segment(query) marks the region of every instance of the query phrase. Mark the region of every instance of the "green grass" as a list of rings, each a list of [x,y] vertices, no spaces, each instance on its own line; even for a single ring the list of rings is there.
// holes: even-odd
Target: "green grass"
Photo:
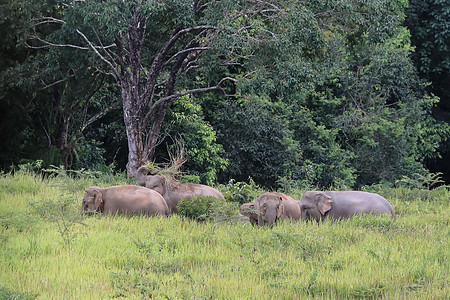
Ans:
[[[405,188],[385,189],[378,192],[390,200],[397,212],[397,220],[387,217],[359,216],[343,221],[322,223],[283,222],[272,229],[253,227],[249,224],[216,223],[191,221],[176,215],[166,218],[99,216],[84,217],[81,223],[73,223],[70,247],[65,243],[55,222],[51,222],[43,212],[37,213],[31,204],[46,201],[57,201],[62,192],[53,179],[42,179],[26,172],[13,175],[0,175],[0,299],[9,299],[196,299],[448,299],[450,294],[449,253],[449,189],[444,187],[430,191],[413,191]],[[86,187],[92,182],[81,178],[77,183],[80,187],[74,198],[80,200]],[[76,213],[77,205],[75,199],[69,210]]]

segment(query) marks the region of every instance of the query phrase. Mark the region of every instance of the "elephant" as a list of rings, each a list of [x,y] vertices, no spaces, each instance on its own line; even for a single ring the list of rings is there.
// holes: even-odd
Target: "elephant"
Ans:
[[[244,216],[248,218],[249,222],[253,225],[257,224],[258,222],[258,213],[257,213],[255,208],[256,204],[253,202],[251,203],[245,203],[240,206],[240,213]]]
[[[152,177],[158,173],[156,170],[147,170],[149,169],[145,166],[141,166],[141,167],[137,169],[136,179],[137,179],[139,185],[145,187],[148,180],[149,184],[152,178]],[[150,173],[150,175],[147,174]]]
[[[216,189],[206,185],[190,183],[182,184],[175,180],[168,182],[164,176],[156,173],[158,172],[150,172],[151,175],[147,175],[148,170],[145,166],[138,168],[137,175],[137,180],[139,184],[148,188],[154,190],[162,195],[166,201],[170,211],[175,213],[178,211],[176,206],[181,198],[188,199],[198,196],[209,196],[217,198],[224,198],[224,196]]]
[[[390,214],[395,220],[396,216],[393,207],[387,200],[378,194],[360,191],[308,191],[304,193],[299,204],[301,211],[301,216],[302,220],[323,220],[328,218],[333,219],[345,219],[359,213],[368,214]]]
[[[104,188],[101,188],[97,186],[91,186],[86,189],[80,210],[83,211],[98,211],[104,214],[114,213],[123,214],[132,214],[130,215],[142,214],[150,216],[160,215],[165,216],[169,216],[169,208],[164,198],[158,193],[152,190],[142,187],[134,185],[121,185]]]
[[[255,208],[258,212],[258,226],[261,226],[265,223],[272,227],[275,222],[288,218],[298,220],[301,218],[301,212],[300,207],[296,201],[291,197],[285,194],[276,192],[266,192],[258,197],[255,201]]]

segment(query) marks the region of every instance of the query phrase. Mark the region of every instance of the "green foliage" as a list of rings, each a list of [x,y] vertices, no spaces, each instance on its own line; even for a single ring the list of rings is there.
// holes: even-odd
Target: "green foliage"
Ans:
[[[0,267],[1,298],[46,298],[105,299],[109,297],[126,298],[217,299],[266,298],[301,299],[311,298],[330,299],[369,299],[376,298],[399,299],[441,299],[448,295],[449,260],[448,239],[449,189],[445,186],[423,191],[429,194],[428,202],[412,196],[416,191],[404,186],[392,187],[379,185],[370,187],[389,199],[398,213],[396,221],[384,216],[356,216],[350,219],[319,224],[285,221],[272,228],[260,228],[245,224],[212,221],[194,222],[175,214],[169,217],[134,217],[110,216],[83,219],[88,226],[74,226],[73,231],[79,233],[78,238],[73,240],[72,251],[66,251],[66,245],[59,243],[60,234],[55,224],[45,218],[19,230],[15,226],[1,227]],[[43,178],[29,172],[0,175],[0,187],[10,186],[0,194],[0,216],[26,214],[29,209],[28,201],[56,198],[60,192],[55,177]],[[83,191],[82,185],[92,185],[91,179],[73,178],[81,188],[75,193],[81,198]]]
[[[232,215],[236,213],[237,207],[235,203],[213,197],[203,196],[199,196],[188,199],[181,199],[177,205],[178,213],[184,217],[198,221],[210,221],[217,222],[230,220]]]
[[[78,234],[74,231],[75,225],[80,224],[84,225],[82,218],[78,212],[73,208],[77,208],[74,204],[74,198],[60,195],[57,200],[41,199],[34,202],[29,202],[35,214],[47,221],[55,224],[64,244],[67,246],[68,250],[72,250],[72,245]]]
[[[401,179],[396,182],[399,185],[404,185],[410,188],[422,189],[425,188],[428,190],[444,183],[442,179],[442,173],[438,172],[439,173],[430,173],[425,175],[417,174],[412,174],[412,176],[411,177],[405,176]]]
[[[238,182],[232,179],[225,185],[221,185],[219,188],[222,193],[227,201],[239,204],[253,202],[259,195],[263,193],[263,190],[254,182],[252,178],[248,178],[248,183],[244,182]]]
[[[449,125],[450,99],[450,88],[448,83],[450,70],[450,35],[449,6],[447,1],[435,0],[419,1],[415,0],[411,0],[408,8],[406,11],[407,17],[405,24],[411,33],[411,42],[415,49],[411,55],[414,64],[418,70],[421,77],[429,82],[425,89],[433,96],[435,95],[441,99],[436,105],[432,113],[433,117]],[[449,167],[450,143],[441,143],[439,150],[441,156],[428,160],[428,165],[432,172],[441,171],[445,172]],[[429,135],[436,138],[431,142],[437,142],[436,139],[441,139],[440,133],[432,134]],[[444,174],[445,181],[449,182],[448,174]],[[428,126],[424,128],[434,130],[434,126]]]
[[[408,32],[404,28],[398,27],[391,36],[383,41],[375,43],[368,38],[363,38],[350,45],[346,44],[346,40],[338,35],[332,36],[336,48],[330,50],[327,55],[333,61],[338,59],[338,63],[330,68],[330,76],[319,88],[322,93],[313,92],[305,98],[311,122],[303,122],[318,133],[304,152],[315,151],[308,159],[315,165],[324,160],[326,166],[335,166],[335,169],[319,174],[321,180],[326,179],[325,174],[333,174],[332,178],[342,178],[341,182],[334,182],[329,179],[317,185],[358,186],[383,181],[392,182],[407,174],[426,172],[423,166],[425,158],[436,155],[439,144],[448,137],[448,127],[431,118],[429,112],[435,101],[424,94],[423,83],[418,77],[408,56],[411,51]],[[308,131],[302,130],[302,123],[295,125],[298,138],[308,139]],[[324,140],[320,145],[330,145],[323,154],[315,149],[324,151],[319,147],[314,147],[314,142]],[[340,59],[336,55],[345,59]]]
[[[249,97],[239,101],[226,101],[218,108],[217,117],[214,124],[217,129],[218,141],[224,146],[225,156],[229,162],[227,169],[222,172],[219,177],[221,181],[228,181],[232,179],[239,181],[244,181],[251,177],[258,184],[269,186],[274,186],[278,177],[284,175],[292,165],[297,163],[301,153],[298,149],[298,144],[292,138],[292,132],[289,130],[287,120],[282,118],[285,106],[282,102],[273,103],[266,97]]]
[[[354,185],[355,179],[355,169],[351,163],[351,159],[355,156],[351,152],[346,150],[339,142],[339,129],[330,123],[334,119],[333,114],[342,101],[331,94],[329,90],[325,89],[323,93],[312,92],[312,94],[307,96],[305,100],[296,102],[291,105],[291,115],[292,121],[290,125],[294,133],[294,139],[298,141],[300,150],[302,153],[302,158],[300,162],[290,168],[292,172],[279,180],[284,180],[284,189],[288,190],[294,188],[307,188],[331,186],[345,187]]]
[[[78,141],[77,145],[75,147],[74,152],[75,160],[74,169],[82,169],[101,170],[105,165],[105,161],[104,154],[106,150],[102,148],[101,149],[102,143],[93,139],[89,141],[82,140]]]
[[[7,57],[1,69],[0,78],[1,89],[0,100],[3,108],[9,108],[2,116],[1,131],[7,133],[11,141],[3,146],[8,155],[0,157],[2,164],[15,163],[19,160],[27,159],[31,160],[42,159],[45,166],[62,164],[73,167],[73,151],[77,141],[93,122],[105,114],[117,98],[112,96],[106,77],[99,73],[90,57],[73,49],[62,47],[44,47],[35,40],[31,40],[27,30],[33,21],[50,15],[56,19],[65,16],[65,5],[51,1],[6,1],[2,6],[0,30],[7,30],[7,44],[14,43],[14,47],[8,49],[2,48],[2,55]],[[64,36],[64,43],[73,43],[74,39],[70,38],[66,29],[57,32],[58,26],[45,21],[36,32],[40,39],[47,39],[53,42]]]
[[[185,175],[181,177],[179,181],[182,183],[193,183],[200,184],[201,182],[201,180],[199,176],[195,175]]]
[[[437,100],[424,94],[424,84],[419,78],[409,57],[413,49],[408,31],[400,25],[404,17],[405,1],[372,1],[361,4],[357,11],[353,11],[352,3],[314,2],[298,15],[298,22],[310,22],[307,16],[308,9],[315,12],[333,11],[309,26],[299,26],[312,30],[321,29],[320,34],[310,39],[301,34],[298,44],[280,44],[284,50],[290,47],[304,47],[307,42],[315,41],[316,48],[308,44],[316,55],[311,56],[304,52],[292,60],[282,55],[291,51],[287,50],[276,56],[273,49],[264,48],[279,69],[274,78],[267,74],[260,77],[256,75],[241,85],[237,85],[242,100],[238,102],[223,102],[211,108],[212,123],[218,132],[218,141],[224,145],[229,166],[219,177],[222,182],[232,178],[241,181],[251,176],[260,186],[279,187],[286,191],[298,188],[350,188],[384,181],[391,182],[415,173],[426,174],[424,166],[425,159],[438,155],[438,147],[447,139],[450,132],[448,126],[437,122],[429,115]],[[349,16],[344,21],[335,19],[335,11]],[[312,69],[316,70],[314,78],[307,72]]]
[[[68,250],[71,250],[73,242],[78,234],[75,230],[76,225],[79,224],[84,225],[82,216],[78,211],[77,191],[81,190],[85,183],[83,181],[70,176],[68,172],[75,174],[82,178],[87,178],[92,177],[94,173],[92,172],[82,170],[80,171],[68,171],[63,167],[57,167],[53,166],[52,169],[46,170],[45,171],[53,173],[55,177],[54,178],[53,183],[60,191],[59,195],[53,197],[38,199],[30,202],[33,212],[48,222],[55,224],[64,244],[67,246]]]
[[[450,72],[450,50],[448,45],[450,38],[450,33],[449,29],[450,23],[448,16],[450,12],[446,1],[438,0],[434,0],[422,1],[412,0],[407,11],[408,17],[406,23],[408,27],[411,31],[413,36],[413,42],[417,49],[413,55],[415,60],[418,64],[421,73],[427,75],[427,79],[439,79],[435,77]],[[439,88],[446,88],[442,86]]]
[[[61,164],[75,168],[93,168],[105,171],[115,166],[123,170],[127,163],[127,139],[122,110],[113,110],[119,102],[119,92],[108,76],[112,72],[131,75],[133,67],[131,63],[120,66],[119,60],[113,62],[112,70],[103,61],[120,57],[127,59],[134,56],[117,54],[119,50],[129,51],[126,45],[131,16],[137,10],[146,30],[135,82],[141,84],[151,77],[155,86],[144,99],[213,86],[224,77],[234,78],[220,85],[227,96],[217,93],[206,96],[183,96],[171,102],[162,135],[181,136],[186,146],[185,172],[210,185],[217,180],[223,183],[234,179],[241,183],[251,176],[259,186],[290,190],[312,188],[350,188],[386,182],[394,183],[406,177],[427,176],[425,161],[439,156],[439,147],[444,147],[450,133],[450,126],[438,122],[430,115],[437,106],[445,105],[448,67],[448,7],[441,0],[413,1],[398,0],[340,1],[217,1],[201,7],[184,0],[165,2],[108,1],[97,2],[14,1],[6,0],[0,14],[0,31],[5,37],[0,49],[0,84],[2,148],[0,155],[0,167],[6,169],[12,164],[26,164],[41,159],[44,167]],[[46,47],[30,33],[55,44],[75,44],[85,47],[86,43],[76,30],[80,30],[96,45],[116,45],[100,51],[103,60],[92,52],[68,47]],[[174,33],[173,29],[190,28],[165,52],[161,50]],[[168,138],[156,150],[156,161],[163,161],[169,156],[166,145],[174,146]],[[134,119],[144,120],[151,104],[132,112]],[[155,57],[164,62],[161,73],[152,68]],[[143,129],[157,119],[154,115],[136,131],[145,136]],[[420,74],[433,83],[427,85],[418,75],[411,57],[419,67]],[[186,54],[185,69],[179,69],[177,59]],[[199,25],[211,26],[204,32],[191,29]],[[30,32],[30,19],[41,24]],[[189,42],[195,45],[195,50],[184,52]],[[145,87],[141,85],[129,90],[142,91]],[[408,13],[406,21],[409,31],[402,25]],[[51,22],[60,17],[64,22]]]
[[[189,97],[181,97],[174,102],[168,120],[172,137],[179,134],[186,149],[186,162],[183,167],[191,174],[199,176],[201,181],[209,185],[213,185],[217,178],[217,173],[226,168],[228,164],[227,160],[223,158],[224,152],[222,145],[218,144],[216,140],[216,133],[210,124],[204,120],[202,113],[201,106],[197,104]]]

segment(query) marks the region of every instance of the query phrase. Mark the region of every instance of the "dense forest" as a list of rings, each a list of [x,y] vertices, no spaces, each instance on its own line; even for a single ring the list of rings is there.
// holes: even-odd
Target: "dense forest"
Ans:
[[[450,117],[449,83],[450,5],[449,0],[369,0],[291,1],[283,0],[205,1],[201,0],[129,1],[2,0],[0,14],[0,135],[0,169],[8,171],[15,166],[42,161],[42,167],[62,165],[69,169],[86,169],[135,175],[136,169],[147,161],[166,162],[182,143],[185,152],[184,172],[205,183],[254,180],[258,185],[269,188],[347,187],[352,188],[379,183],[393,183],[405,177],[417,178],[441,171],[448,182]]]

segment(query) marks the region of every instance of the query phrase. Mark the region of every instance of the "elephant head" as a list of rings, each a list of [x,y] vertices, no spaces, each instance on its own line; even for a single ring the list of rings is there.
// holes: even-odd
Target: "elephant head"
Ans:
[[[283,202],[283,197],[277,193],[267,192],[258,197],[255,201],[255,207],[258,212],[258,226],[262,226],[266,222],[270,227],[281,217],[285,215],[285,206]]]
[[[310,220],[312,219],[318,221],[322,219],[326,212],[328,212],[332,207],[333,199],[329,196],[323,192],[319,191],[309,191],[305,192],[299,204],[301,211],[301,216],[302,220]]]
[[[101,211],[102,205],[104,204],[103,197],[102,193],[99,190],[100,188],[96,186],[92,186],[88,188],[87,188],[84,195],[81,207],[82,212],[86,210],[90,211]]]
[[[160,175],[148,175],[145,183],[145,187],[153,190],[164,196],[165,195],[166,185],[166,179],[164,176]]]
[[[159,172],[156,170],[150,170],[145,166],[140,166],[142,167],[138,168],[136,175],[136,179],[137,179],[139,185],[147,187],[147,181],[149,181],[153,176],[151,175],[155,175]]]

